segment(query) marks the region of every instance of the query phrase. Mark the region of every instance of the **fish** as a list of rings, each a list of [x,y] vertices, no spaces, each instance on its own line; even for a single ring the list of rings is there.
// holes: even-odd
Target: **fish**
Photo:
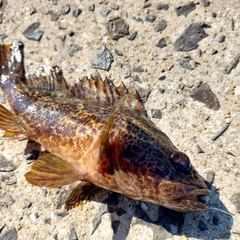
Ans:
[[[31,168],[25,175],[27,182],[38,187],[59,188],[76,182],[76,184],[65,203],[65,208],[69,210],[79,205],[86,200],[90,199],[103,188],[115,192],[119,193],[136,200],[148,202],[181,212],[189,212],[194,211],[202,213],[206,211],[210,192],[204,180],[193,166],[188,156],[176,148],[167,135],[156,126],[144,113],[144,106],[136,90],[129,92],[123,83],[116,87],[110,79],[98,77],[85,77],[70,85],[65,79],[61,68],[57,66],[42,66],[29,73],[25,73],[24,60],[24,45],[20,41],[10,44],[0,44],[0,85],[11,111],[0,104],[0,129],[4,131],[2,139],[9,140],[31,140],[37,142],[47,151],[31,164]]]

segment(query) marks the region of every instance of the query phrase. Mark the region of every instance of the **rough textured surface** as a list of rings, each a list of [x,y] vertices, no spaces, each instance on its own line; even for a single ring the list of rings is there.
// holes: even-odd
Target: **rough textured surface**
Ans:
[[[11,172],[0,171],[0,239],[10,233],[19,239],[85,239],[192,239],[239,239],[240,230],[239,196],[240,174],[240,141],[239,137],[240,127],[240,98],[239,91],[240,81],[239,48],[240,16],[239,12],[240,4],[238,0],[220,1],[192,1],[197,7],[186,16],[176,14],[176,8],[190,4],[187,0],[166,1],[160,2],[156,0],[144,1],[113,2],[119,6],[118,10],[112,10],[105,18],[99,13],[103,10],[112,9],[113,1],[62,1],[31,1],[3,0],[0,9],[2,13],[2,22],[0,26],[0,42],[9,43],[20,39],[25,45],[27,71],[43,64],[62,66],[66,80],[73,82],[80,77],[99,74],[110,77],[117,86],[122,80],[129,89],[137,88],[144,99],[148,116],[152,117],[152,109],[161,109],[162,119],[151,118],[167,134],[178,148],[188,154],[192,163],[202,176],[208,179],[212,192],[209,203],[210,209],[204,214],[192,213],[184,214],[165,209],[152,204],[135,201],[124,196],[104,191],[81,209],[74,209],[66,214],[61,204],[70,187],[65,187],[64,190],[39,188],[32,186],[25,181],[24,174],[30,169],[25,160],[30,157],[35,158],[39,153],[25,150],[28,145],[26,142],[0,141],[0,165],[5,162],[11,167],[16,166]],[[189,52],[176,52],[173,44],[192,23],[203,23],[211,27],[203,28],[207,36],[196,42],[190,42],[191,51],[188,47],[182,49]],[[204,104],[190,98],[191,91],[198,86],[200,82],[207,83],[219,101],[220,107],[218,111],[206,108]],[[92,60],[102,45],[106,46],[113,56],[114,60],[109,71],[92,69],[91,64]],[[116,32],[117,40],[112,40],[107,31],[107,22],[120,16],[127,25],[121,27],[123,33]],[[41,22],[38,31],[44,31],[40,41],[27,40],[21,33],[34,22]],[[177,61],[178,57],[188,55],[198,64],[194,70],[183,69]],[[231,123],[226,132],[215,141],[210,140],[229,122]],[[163,19],[168,24],[164,30],[156,32],[155,27]],[[129,33],[138,32],[137,37],[130,42],[127,38],[126,26],[129,26]],[[70,7],[70,13],[61,16],[61,10],[67,3]],[[163,48],[156,47],[160,38],[165,38],[167,45]],[[157,16],[153,23],[143,20],[149,15]],[[82,11],[77,18],[73,16],[73,11],[79,7]],[[213,208],[217,208],[232,213],[232,217]],[[53,13],[59,16],[52,21],[48,13]],[[6,106],[2,93],[0,93],[0,102]],[[197,143],[205,152],[198,153]],[[35,14],[30,15],[31,6],[36,10]],[[218,42],[223,34],[226,41]]]

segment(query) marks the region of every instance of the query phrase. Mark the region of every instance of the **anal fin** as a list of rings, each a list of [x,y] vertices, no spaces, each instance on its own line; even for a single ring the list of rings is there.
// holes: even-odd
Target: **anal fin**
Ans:
[[[79,180],[80,180],[79,173],[72,165],[58,157],[49,153],[43,155],[32,164],[31,169],[30,171],[25,174],[26,180],[30,183],[37,186],[42,187],[50,187],[48,188],[61,187],[70,184]]]
[[[75,187],[68,198],[65,203],[65,209],[68,210],[80,205],[81,207],[84,202],[85,201],[90,200],[95,194],[101,190],[101,188],[90,183],[86,182],[81,182]]]
[[[3,106],[0,103],[0,129],[4,130],[5,132],[5,133],[2,138],[5,139],[18,139],[22,140],[27,138],[27,136],[25,134],[26,130],[24,128],[21,124],[19,119],[11,112]]]

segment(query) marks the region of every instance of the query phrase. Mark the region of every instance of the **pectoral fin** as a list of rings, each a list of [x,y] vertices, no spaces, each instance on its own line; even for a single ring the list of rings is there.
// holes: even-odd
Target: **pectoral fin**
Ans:
[[[90,183],[86,182],[82,182],[76,186],[73,190],[68,198],[65,203],[65,207],[68,211],[69,210],[79,205],[81,206],[83,203],[83,201],[86,201],[92,198],[95,194],[101,190],[101,188]]]
[[[4,139],[18,139],[20,140],[25,139],[28,137],[25,135],[26,131],[23,126],[22,126],[20,121],[14,114],[4,107],[5,106],[0,105],[0,129],[4,130],[5,132],[5,134],[1,137]]]
[[[42,187],[47,187],[51,188],[64,186],[65,185],[70,184],[79,180],[79,173],[72,165],[58,157],[49,153],[43,155],[32,164],[31,169],[30,171],[25,174],[26,180],[30,183],[37,186]]]

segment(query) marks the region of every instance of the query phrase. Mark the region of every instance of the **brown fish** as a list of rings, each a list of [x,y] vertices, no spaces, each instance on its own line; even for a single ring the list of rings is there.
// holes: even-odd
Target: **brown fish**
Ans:
[[[67,84],[59,67],[43,67],[25,76],[23,58],[23,44],[18,42],[11,45],[0,45],[0,85],[14,113],[12,113],[0,104],[0,129],[6,131],[2,138],[23,140],[30,139],[40,143],[49,153],[43,155],[31,165],[31,169],[25,176],[28,182],[36,186],[53,188],[63,186],[78,181],[83,181],[76,186],[66,202],[66,208],[69,209],[79,204],[83,200],[90,197],[102,188],[121,193],[131,198],[154,203],[181,212],[188,212],[192,211],[203,212],[207,210],[206,203],[210,192],[204,182],[203,178],[199,175],[191,164],[187,155],[177,149],[165,134],[154,125],[143,113],[143,106],[136,91],[129,93],[123,84],[116,88],[110,79],[93,78],[80,80],[72,86]]]

